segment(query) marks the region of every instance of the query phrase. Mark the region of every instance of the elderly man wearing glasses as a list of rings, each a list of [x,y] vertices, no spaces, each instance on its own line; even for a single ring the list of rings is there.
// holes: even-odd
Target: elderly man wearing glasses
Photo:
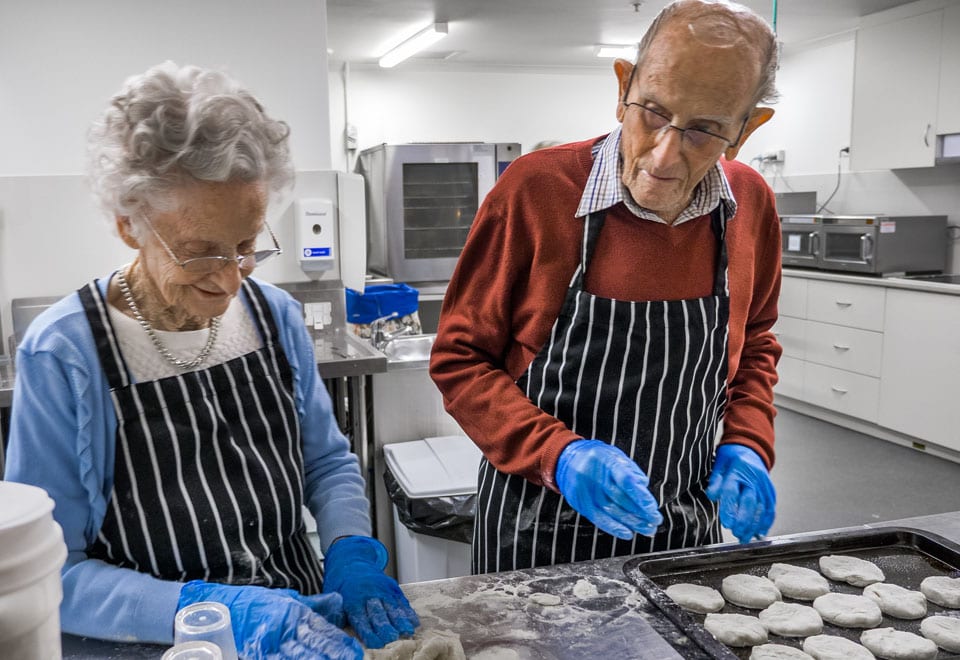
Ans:
[[[446,293],[430,369],[451,414],[483,451],[473,551],[475,572],[487,572],[701,545],[721,541],[721,523],[744,543],[767,533],[774,518],[775,494],[767,471],[774,461],[773,394],[780,348],[773,334],[780,283],[780,234],[773,193],[756,171],[734,160],[745,140],[774,113],[760,104],[774,99],[778,44],[765,20],[739,4],[707,0],[680,0],[664,8],[643,38],[635,65],[618,59],[617,128],[607,136],[532,152],[510,164],[482,205]]]
[[[90,132],[90,175],[96,194],[123,241],[137,252],[132,262],[60,301],[35,320],[19,348],[6,479],[42,486],[51,495],[69,552],[63,574],[62,629],[69,633],[102,639],[172,643],[176,610],[199,601],[219,601],[230,609],[237,648],[247,658],[361,658],[361,645],[339,627],[349,623],[367,647],[380,647],[414,631],[419,621],[395,581],[383,573],[387,558],[384,546],[370,537],[369,506],[356,459],[336,425],[298,303],[280,289],[250,277],[256,266],[281,250],[265,219],[268,197],[290,187],[293,177],[286,124],[269,117],[253,96],[224,74],[166,63],[128,80]],[[323,570],[305,535],[304,505],[316,519],[325,563]]]

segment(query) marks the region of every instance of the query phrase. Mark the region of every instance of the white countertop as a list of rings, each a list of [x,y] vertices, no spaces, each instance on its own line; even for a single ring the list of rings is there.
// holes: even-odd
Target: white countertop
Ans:
[[[932,282],[892,276],[879,276],[841,273],[811,269],[783,267],[782,272],[785,277],[791,277],[856,284],[871,286],[877,286],[951,295],[960,295],[960,285],[956,284]]]

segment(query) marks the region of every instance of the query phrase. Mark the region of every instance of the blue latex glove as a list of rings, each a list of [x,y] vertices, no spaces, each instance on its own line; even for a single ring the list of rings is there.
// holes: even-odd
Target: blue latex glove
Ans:
[[[719,501],[719,512],[721,524],[730,530],[743,543],[751,542],[755,537],[767,535],[775,516],[776,494],[764,461],[755,451],[748,447],[736,444],[721,444],[716,451],[716,460],[705,495],[712,501]]]
[[[577,440],[566,446],[559,456],[555,477],[558,488],[571,507],[603,531],[625,540],[631,539],[635,533],[652,537],[663,520],[654,497],[648,489],[649,479],[636,463],[620,449],[599,440]]]
[[[186,583],[181,589],[178,609],[196,602],[215,601],[226,605],[229,610],[238,653],[247,660],[261,660],[281,658],[294,660],[320,658],[332,660],[360,660],[363,656],[363,650],[358,642],[337,627],[335,623],[343,620],[342,599],[336,594],[304,596],[293,590],[218,584],[198,580]]]
[[[420,624],[419,619],[395,580],[382,572],[387,562],[387,551],[381,543],[373,538],[361,536],[348,536],[335,541],[326,552],[323,593],[339,593],[343,600],[343,607],[349,622],[367,648],[380,648],[404,635],[412,635]]]

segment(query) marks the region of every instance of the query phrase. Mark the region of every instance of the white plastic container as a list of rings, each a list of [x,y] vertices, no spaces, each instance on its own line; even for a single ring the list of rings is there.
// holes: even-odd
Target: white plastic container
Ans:
[[[390,444],[383,446],[385,462],[406,495],[412,499],[473,494],[477,489],[477,472],[482,453],[467,436],[444,436],[408,442]],[[469,575],[471,563],[471,544],[413,532],[398,519],[397,510],[393,505],[395,552],[398,582],[402,584]]]
[[[61,658],[59,607],[62,599],[61,572],[67,553],[61,528],[52,517],[54,502],[42,488],[0,480],[0,647],[3,657],[21,660],[48,660]]]

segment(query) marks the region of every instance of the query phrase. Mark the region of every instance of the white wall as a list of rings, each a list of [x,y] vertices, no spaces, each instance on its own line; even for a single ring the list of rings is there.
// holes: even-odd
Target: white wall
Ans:
[[[110,231],[90,200],[82,177],[85,134],[88,126],[126,78],[166,59],[227,70],[255,93],[272,115],[290,123],[292,153],[298,170],[329,169],[331,162],[325,16],[326,0],[167,0],[161,3],[154,0],[31,0],[0,3],[0,158],[0,337],[4,345],[10,332],[10,298],[63,294],[129,260],[133,255]]]

